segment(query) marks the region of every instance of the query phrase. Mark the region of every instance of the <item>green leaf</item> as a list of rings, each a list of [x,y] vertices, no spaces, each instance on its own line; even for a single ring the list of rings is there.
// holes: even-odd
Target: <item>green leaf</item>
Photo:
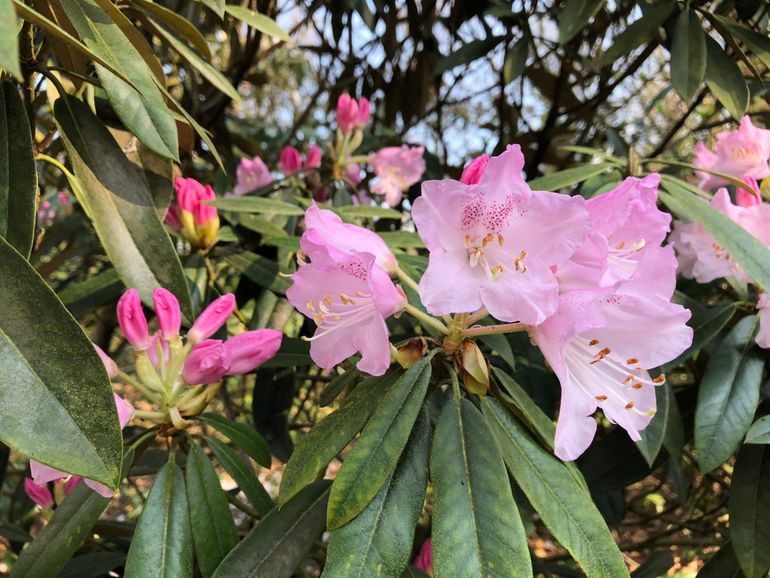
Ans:
[[[57,576],[57,578],[101,578],[117,567],[124,565],[126,557],[125,553],[121,551],[103,551],[84,554],[71,559]]]
[[[559,15],[559,40],[561,44],[565,44],[574,38],[586,25],[590,19],[601,9],[606,0],[566,0],[564,7]]]
[[[691,100],[699,90],[705,75],[707,62],[706,35],[697,14],[694,10],[686,9],[681,12],[677,19],[674,31],[670,58],[671,80],[674,90],[686,101]]]
[[[736,22],[726,17],[714,15],[713,18],[727,27],[730,33],[738,39],[752,52],[757,56],[764,65],[770,67],[770,38]]]
[[[296,205],[275,199],[262,197],[250,196],[242,197],[228,197],[206,202],[220,210],[236,212],[276,214],[292,216],[300,216],[304,215],[304,210]]]
[[[712,353],[707,364],[700,384],[695,415],[695,445],[701,472],[706,473],[723,464],[738,447],[751,424],[758,403],[764,363],[762,355],[754,344],[754,334],[757,322],[757,316],[747,316],[737,323]]]
[[[384,207],[348,205],[336,208],[336,212],[344,219],[349,220],[355,218],[378,218],[400,220],[403,216],[401,212],[394,209]]]
[[[664,1],[649,7],[642,17],[629,25],[616,37],[612,39],[612,43],[602,55],[600,61],[602,67],[611,66],[615,61],[624,56],[643,44],[647,43],[655,37],[658,29],[667,18],[676,3],[672,1]]]
[[[398,230],[400,231],[384,232],[378,232],[378,234],[387,244],[391,249],[421,248],[425,248],[425,246],[418,234],[413,232]]]
[[[514,379],[498,368],[493,367],[493,371],[500,383],[502,389],[500,397],[506,399],[518,409],[524,419],[528,423],[531,430],[535,432],[552,452],[554,448],[555,427],[552,421],[537,405],[528,394]]]
[[[114,269],[110,267],[90,277],[69,284],[57,293],[58,297],[76,319],[97,308],[115,302],[122,293],[124,286]]]
[[[748,578],[759,578],[766,577],[770,568],[770,446],[746,445],[741,448],[736,459],[730,490],[729,509],[730,522],[729,526],[732,545],[742,570]]]
[[[138,170],[125,156],[109,132],[84,103],[68,96],[58,98],[54,106],[54,115],[78,180],[82,183],[96,231],[107,253],[127,287],[136,287],[145,303],[152,304],[152,293],[156,287],[165,287],[179,299],[185,317],[192,318],[192,309],[188,285],[174,246],[155,209],[154,203],[145,181],[138,177]]]
[[[511,48],[507,51],[503,67],[503,80],[506,86],[522,75],[523,72],[526,67],[526,63],[529,53],[529,47],[531,40],[530,36],[524,35],[515,42]]]
[[[246,251],[225,257],[225,259],[228,263],[259,286],[277,293],[284,294],[291,284],[287,278],[280,276],[278,266],[274,261],[253,253]]]
[[[271,498],[260,482],[250,464],[239,457],[234,450],[216,439],[210,438],[206,441],[222,467],[227,471],[250,502],[262,516],[266,515],[274,506]]]
[[[575,482],[565,465],[535,442],[498,401],[485,397],[482,401],[482,409],[508,469],[552,534],[570,553],[580,565],[588,576],[599,578],[613,578],[629,575],[623,557],[603,519],[585,489]]]
[[[655,388],[657,412],[646,428],[640,432],[641,440],[636,442],[637,447],[649,465],[652,466],[660,451],[667,439],[670,453],[674,454],[678,457],[684,444],[684,432],[681,417],[670,384],[666,383]]]
[[[661,371],[665,373],[675,368],[696,354],[720,332],[734,316],[736,309],[735,305],[730,303],[707,308],[691,309],[693,313],[687,324],[693,328],[693,341],[690,347],[675,359],[661,367]]]
[[[663,193],[659,196],[669,208],[678,215],[692,221],[698,221],[759,286],[766,290],[770,290],[770,250],[739,225],[717,211],[697,196],[669,181],[664,184],[664,188],[670,194]]]
[[[309,356],[310,347],[310,343],[301,339],[284,337],[280,349],[276,355],[262,366],[263,368],[278,367],[283,368],[287,367],[312,365],[312,361]]]
[[[163,156],[178,160],[178,141],[176,123],[164,100],[148,65],[133,45],[108,14],[93,0],[60,0],[71,23],[86,46],[120,72],[120,77],[96,62],[96,70],[115,112],[128,130],[135,134],[150,149]],[[122,77],[129,77],[134,87],[123,81]]]
[[[180,578],[191,577],[193,573],[192,535],[183,473],[175,463],[166,463],[159,470],[136,528],[128,553],[124,574],[126,578],[145,578],[151,576],[158,578]]]
[[[306,434],[299,438],[282,477],[278,502],[281,507],[305,486],[316,479],[333,459],[344,449],[364,426],[384,395],[403,374],[400,370],[395,370],[382,377],[374,377],[363,380],[343,403],[339,409],[319,422]]]
[[[265,34],[287,42],[291,40],[290,36],[272,19],[255,11],[242,6],[234,5],[224,5],[224,10],[230,15],[251,27]]]
[[[111,385],[103,366],[90,341],[50,288],[24,258],[0,237],[0,376],[0,440],[16,451],[59,470],[98,481],[113,488],[117,487],[122,456],[122,440]]]
[[[399,578],[404,568],[408,565],[413,543],[415,527],[422,511],[427,483],[427,468],[429,455],[430,421],[424,410],[417,422],[404,452],[396,468],[372,501],[355,519],[331,533],[323,576],[325,578],[364,578],[370,576]]]
[[[603,162],[599,163],[585,164],[559,171],[531,180],[530,185],[532,189],[554,191],[582,182],[605,171],[613,165],[611,163]]]
[[[364,428],[357,442],[345,460],[336,477],[330,493],[327,521],[328,529],[334,530],[353,519],[370,503],[394,469],[405,446],[418,415],[430,380],[432,355],[423,358],[405,372],[385,394]]]
[[[235,524],[231,515],[227,499],[221,487],[216,471],[206,455],[197,445],[192,445],[188,453],[185,476],[189,511],[196,556],[203,578],[209,578],[223,559],[238,542]]]
[[[449,71],[458,66],[470,63],[478,59],[486,56],[496,48],[499,44],[505,40],[505,36],[490,36],[483,39],[477,39],[463,44],[461,47],[440,59],[436,63],[433,74],[436,77],[440,76],[445,72]]]
[[[728,56],[714,39],[708,36],[706,40],[708,62],[705,74],[706,83],[713,94],[724,106],[736,120],[740,120],[747,108],[750,100],[750,93],[742,72],[732,57]]]
[[[770,416],[763,416],[752,424],[747,433],[744,443],[751,444],[766,444],[770,443]]]
[[[253,578],[290,578],[314,542],[324,530],[325,513],[329,492],[329,481],[321,481],[306,487],[282,508],[273,510],[234,548],[217,569],[212,578],[248,577]]]
[[[321,407],[329,406],[339,395],[343,391],[354,385],[356,381],[362,376],[357,368],[350,368],[334,377],[324,388],[319,397],[318,402]]]
[[[4,237],[15,249],[25,257],[30,256],[34,236],[37,190],[37,175],[33,152],[29,121],[17,86],[8,80],[0,82],[0,237]],[[4,34],[0,29],[0,44]],[[4,52],[0,46],[0,56]],[[3,11],[0,7],[0,19]],[[13,37],[16,43],[16,36],[14,32]]]
[[[209,8],[218,15],[221,20],[224,15],[225,10],[226,0],[196,0]]]
[[[740,566],[731,543],[727,542],[710,558],[697,574],[697,578],[746,578],[741,571]]]
[[[287,234],[282,226],[261,216],[245,213],[241,213],[238,217],[238,224],[248,229],[256,232],[268,237],[277,237],[286,236]]]
[[[472,578],[506,578],[533,575],[526,538],[520,515],[513,498],[502,458],[496,444],[492,442],[492,433],[480,412],[466,399],[450,399],[442,410],[435,429],[430,465],[430,473],[434,490],[433,533],[433,569],[437,576]],[[590,499],[584,493],[583,500]]]
[[[5,68],[18,79],[22,79],[21,67],[20,67],[18,46],[19,38],[17,33],[18,29],[16,15],[11,0],[0,0],[0,68]]]
[[[156,19],[161,21],[172,30],[181,37],[186,39],[191,46],[194,47],[198,54],[208,61],[212,59],[211,50],[205,38],[195,25],[184,17],[169,9],[152,1],[144,0],[131,0],[132,4],[138,7],[145,13],[152,16]]]
[[[213,413],[205,413],[198,417],[207,423],[230,440],[259,464],[266,468],[271,466],[272,460],[269,448],[266,441],[262,437],[255,429],[246,423],[236,422],[229,420],[223,416]]]
[[[262,244],[272,246],[289,251],[294,252],[298,251],[300,247],[300,237],[295,236],[279,235],[281,236],[269,237],[264,237],[262,240]]]

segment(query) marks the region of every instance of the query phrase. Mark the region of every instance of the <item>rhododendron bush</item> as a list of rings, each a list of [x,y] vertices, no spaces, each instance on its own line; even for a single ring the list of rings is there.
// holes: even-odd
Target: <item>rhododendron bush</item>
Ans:
[[[768,2],[580,1],[431,3],[114,0],[0,0],[0,574],[15,577],[481,577],[767,576],[770,569],[770,394],[764,374],[770,348],[770,143]]]

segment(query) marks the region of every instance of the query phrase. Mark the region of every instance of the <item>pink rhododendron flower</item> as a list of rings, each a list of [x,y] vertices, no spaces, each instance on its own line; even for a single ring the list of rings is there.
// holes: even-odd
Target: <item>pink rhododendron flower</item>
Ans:
[[[178,336],[181,326],[181,312],[179,303],[175,296],[169,291],[164,288],[156,288],[153,294],[153,300],[160,333],[163,338],[168,341]]]
[[[429,265],[420,282],[420,296],[428,311],[435,315],[475,311],[483,307],[499,320],[538,324],[554,313],[558,304],[558,284],[552,268],[566,261],[583,242],[590,225],[583,198],[544,192],[532,192],[521,176],[524,158],[518,145],[513,145],[499,156],[491,158],[477,185],[468,185],[452,180],[428,181],[423,184],[421,196],[415,200],[412,213],[418,232],[430,252]]]
[[[70,475],[30,459],[30,468],[33,482],[38,485],[44,485],[50,482],[71,477]],[[126,401],[116,394],[113,394],[116,405],[119,421],[121,429],[126,426],[133,416],[134,410],[132,406]],[[108,498],[113,496],[114,492],[109,488],[97,482],[91,480],[85,479],[86,485],[102,496]]]
[[[358,102],[358,112],[356,116],[355,123],[355,128],[364,128],[368,123],[370,118],[371,112],[371,105],[369,101],[366,97],[361,97]]]
[[[339,129],[342,133],[350,133],[356,125],[358,119],[359,109],[358,103],[348,93],[343,93],[338,99],[336,110],[336,118]]]
[[[292,276],[293,283],[287,292],[287,298],[301,312],[315,321],[317,329],[311,340],[310,354],[315,363],[328,371],[358,351],[361,355],[357,368],[372,375],[382,375],[390,365],[390,344],[385,319],[403,310],[406,304],[406,298],[403,292],[393,284],[387,273],[378,265],[374,254],[360,251],[345,251],[333,245],[315,230],[309,229],[301,237],[301,249],[311,262],[303,265]]]
[[[597,427],[592,414],[600,407],[607,418],[624,428],[633,440],[640,440],[639,432],[648,425],[656,409],[655,386],[664,383],[663,374],[651,378],[648,370],[674,359],[689,347],[692,341],[692,329],[686,325],[691,313],[682,306],[669,302],[675,286],[676,260],[671,247],[647,249],[643,261],[631,278],[612,287],[568,291],[560,296],[557,313],[529,332],[560,380],[562,395],[555,442],[555,454],[565,460],[575,460],[590,445]]]
[[[49,509],[53,507],[54,503],[53,496],[46,484],[37,484],[30,478],[24,478],[24,490],[28,497],[41,509]]]
[[[280,347],[283,336],[283,332],[273,329],[263,329],[243,332],[228,339],[224,345],[228,352],[231,360],[228,375],[241,375],[251,372],[264,363],[274,357]]]
[[[188,339],[193,343],[198,343],[210,337],[223,326],[232,314],[235,306],[235,298],[233,294],[228,293],[214,300],[201,314],[195,321],[188,334]]]
[[[243,196],[257,189],[264,187],[272,182],[272,176],[269,170],[263,161],[258,155],[252,159],[242,158],[240,161],[236,171],[236,184],[232,194],[235,196]]]
[[[142,309],[141,301],[137,290],[133,288],[129,288],[120,298],[117,305],[117,318],[121,331],[135,350],[142,350],[146,349],[149,342],[149,333],[146,318]]]
[[[489,155],[485,154],[482,154],[469,163],[464,169],[460,178],[460,182],[467,185],[477,184],[480,180],[483,173],[490,159]]]
[[[299,171],[302,166],[302,162],[300,153],[294,146],[285,146],[280,153],[279,164],[280,169],[285,175],[289,175]]]
[[[428,572],[432,571],[433,558],[432,555],[432,541],[429,537],[423,543],[421,547],[420,552],[413,562],[414,566],[424,571]]]
[[[220,380],[230,369],[232,361],[230,353],[221,340],[206,339],[195,346],[186,358],[182,372],[182,377],[188,385],[210,384]]]
[[[751,193],[743,188],[737,187],[736,190],[736,205],[743,207],[749,207],[761,204],[762,202],[762,198],[760,188],[758,183],[755,178],[747,177],[743,180],[751,187],[752,191]]]
[[[320,147],[315,143],[308,148],[303,166],[309,168],[315,168],[320,167],[321,163],[321,158],[322,156]]]
[[[715,152],[710,151],[703,143],[696,143],[693,165],[725,173],[741,179],[748,177],[755,179],[762,179],[770,176],[770,168],[768,164],[770,157],[770,130],[762,129],[754,126],[749,116],[743,116],[738,129],[734,131],[724,131],[717,134]],[[701,179],[700,186],[705,189],[714,188],[718,186],[727,184],[727,181],[717,176],[702,172],[697,172]]]
[[[346,166],[344,173],[345,178],[355,187],[360,183],[362,179],[361,174],[361,169],[359,164],[355,163],[352,163]]]
[[[405,191],[414,184],[418,182],[425,170],[424,147],[409,147],[405,145],[400,147],[387,147],[380,150],[371,157],[371,166],[380,180],[370,188],[374,194],[384,195],[386,203],[391,206],[396,206],[401,200]]]
[[[375,256],[376,263],[388,273],[394,272],[397,265],[395,257],[381,237],[372,231],[356,225],[344,223],[338,215],[331,211],[321,209],[315,203],[305,212],[305,224],[307,229],[313,232],[311,239],[315,239],[316,234],[321,240],[316,239],[317,243],[328,245],[330,250],[339,250],[343,252],[357,251],[370,253]]]
[[[759,311],[759,330],[755,339],[758,346],[766,349],[770,348],[770,295],[767,293],[762,293],[759,298],[757,308]]]

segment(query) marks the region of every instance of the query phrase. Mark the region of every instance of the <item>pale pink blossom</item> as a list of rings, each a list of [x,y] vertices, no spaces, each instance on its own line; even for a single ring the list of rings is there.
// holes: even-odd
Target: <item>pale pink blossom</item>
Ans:
[[[763,292],[760,296],[757,305],[759,320],[759,330],[755,339],[758,346],[762,348],[769,349],[770,347],[770,295]]]
[[[251,372],[264,363],[274,357],[280,347],[283,336],[283,332],[273,329],[261,329],[241,333],[230,338],[224,343],[225,348],[229,354],[231,362],[227,375],[242,375]]]
[[[371,112],[371,105],[369,100],[365,97],[361,97],[358,102],[358,112],[356,116],[355,125],[356,128],[364,128],[368,123],[370,118]]]
[[[355,99],[346,93],[342,93],[338,99],[336,110],[336,118],[339,129],[342,133],[350,133],[356,127],[359,111],[359,106]]]
[[[383,195],[386,203],[391,206],[399,205],[405,191],[419,181],[425,170],[424,147],[409,147],[404,145],[400,147],[385,147],[373,155],[370,162],[374,171],[379,178],[377,183],[373,185],[371,189],[373,193]]]
[[[491,158],[477,185],[468,185],[452,180],[428,181],[423,184],[421,196],[414,202],[412,215],[420,236],[430,252],[428,267],[420,282],[420,294],[423,303],[431,314],[440,315],[462,312],[472,312],[484,307],[498,320],[539,324],[555,312],[558,304],[558,283],[552,269],[565,262],[583,242],[589,229],[589,218],[583,198],[545,192],[532,192],[521,176],[524,160],[519,145],[512,145],[501,155]]]
[[[230,353],[221,340],[207,339],[195,345],[187,357],[181,375],[185,382],[189,385],[210,384],[222,379],[230,370],[232,361]]]
[[[432,570],[433,563],[432,546],[432,541],[430,537],[423,542],[420,552],[413,562],[414,566],[422,570],[427,572]]]
[[[272,176],[268,168],[259,156],[256,156],[252,159],[242,158],[240,161],[236,171],[236,184],[232,194],[235,196],[242,196],[252,192],[265,186],[272,182]]]
[[[738,129],[733,131],[724,131],[717,134],[715,152],[710,151],[703,143],[696,143],[693,165],[728,174],[740,179],[748,177],[759,180],[770,176],[770,168],[768,164],[770,157],[770,130],[762,129],[754,126],[749,116],[743,116]],[[697,172],[701,179],[700,188],[708,189],[728,184],[726,180],[720,177],[703,172]]]
[[[357,368],[372,375],[382,375],[390,365],[390,344],[385,319],[403,310],[407,300],[402,290],[395,286],[384,269],[377,265],[375,255],[369,252],[345,251],[333,246],[314,230],[304,232],[301,241],[301,250],[311,261],[301,266],[292,276],[292,285],[286,293],[288,299],[299,311],[316,322],[317,330],[311,340],[310,356],[322,369],[329,370],[357,352],[362,355]]]
[[[121,331],[133,348],[137,350],[146,350],[149,340],[149,333],[146,318],[142,309],[141,301],[138,292],[135,288],[129,288],[120,298],[117,305],[117,318]]]
[[[485,154],[482,154],[470,162],[464,169],[460,178],[460,182],[467,185],[477,184],[480,180],[483,173],[490,159],[489,155]]]
[[[346,166],[344,173],[345,177],[354,187],[358,185],[362,181],[361,173],[361,169],[359,164],[355,163],[351,163]]]

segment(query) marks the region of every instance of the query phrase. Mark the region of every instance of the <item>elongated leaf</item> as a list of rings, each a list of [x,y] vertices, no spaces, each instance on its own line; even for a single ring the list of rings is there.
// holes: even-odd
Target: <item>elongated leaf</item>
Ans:
[[[691,318],[687,323],[694,329],[693,341],[690,347],[678,357],[670,362],[661,367],[661,371],[665,373],[678,366],[688,359],[692,357],[714,338],[727,324],[731,320],[735,313],[736,309],[734,304],[730,303],[711,307],[704,311],[694,310]]]
[[[652,466],[665,442],[670,441],[666,445],[671,453],[678,457],[684,444],[684,432],[681,417],[670,384],[666,383],[655,388],[657,412],[647,427],[641,433],[641,440],[636,442],[637,447],[649,465]]]
[[[604,4],[606,0],[567,0],[559,16],[559,37],[560,43],[565,44],[574,38],[585,26],[588,22],[590,18],[594,16]]]
[[[101,578],[117,567],[124,565],[126,557],[125,553],[121,551],[113,552],[107,551],[84,554],[71,559],[57,576],[57,578]]]
[[[216,13],[221,20],[224,15],[226,0],[196,0],[206,6]]]
[[[425,248],[424,244],[418,234],[412,232],[399,230],[401,231],[385,232],[378,233],[390,248],[396,248],[400,249],[409,248]]]
[[[289,280],[279,275],[279,270],[278,266],[274,261],[253,253],[246,251],[226,257],[226,261],[236,269],[258,285],[277,293],[284,294],[290,285]]]
[[[344,391],[355,384],[361,378],[361,374],[357,368],[350,368],[343,373],[336,376],[325,386],[319,397],[318,402],[321,407],[325,407],[329,405]]]
[[[726,26],[732,34],[738,39],[752,52],[756,55],[765,66],[770,66],[770,39],[766,36],[755,31],[745,26],[739,24],[727,17],[714,15],[712,18]]]
[[[702,472],[709,472],[727,460],[739,446],[751,423],[758,404],[764,363],[762,355],[755,346],[753,338],[757,320],[756,316],[747,316],[735,325],[709,358],[698,392],[698,400],[695,415],[695,445],[698,452],[698,462]]]
[[[32,248],[34,234],[37,187],[37,178],[29,122],[18,88],[11,81],[3,81],[0,85],[0,236],[5,238],[22,256],[28,257]],[[0,40],[3,34],[0,30]]]
[[[395,470],[369,505],[352,521],[331,533],[323,578],[364,578],[370,576],[385,578],[399,578],[409,561],[413,543],[415,526],[421,514],[427,483],[430,431],[430,424],[427,414],[423,411],[416,424],[406,448]]]
[[[731,543],[728,542],[721,547],[706,563],[697,574],[697,578],[745,578],[745,575],[740,571],[740,566]]]
[[[243,197],[229,197],[207,202],[218,209],[228,211],[250,213],[259,213],[276,214],[292,216],[299,216],[304,215],[304,210],[296,205],[275,199],[251,196]]]
[[[671,12],[675,4],[673,1],[665,1],[650,7],[643,16],[625,28],[617,37],[613,38],[612,43],[601,57],[601,66],[611,66],[616,60],[649,41],[654,37],[658,29],[663,23]]]
[[[401,220],[402,216],[402,212],[389,208],[381,207],[348,205],[336,209],[336,212],[345,219],[350,219],[358,217],[373,218],[379,218]]]
[[[454,51],[439,60],[434,69],[434,76],[440,76],[445,72],[449,71],[458,66],[468,64],[491,53],[504,40],[504,36],[490,36],[486,38],[473,40],[464,44]]]
[[[230,553],[214,573],[213,578],[290,578],[308,550],[324,529],[325,513],[329,492],[329,481],[321,481],[307,487],[280,509],[275,509],[262,520]]]
[[[743,228],[711,207],[701,199],[685,189],[670,182],[665,183],[664,187],[669,194],[663,193],[659,196],[669,208],[680,216],[692,221],[698,221],[759,286],[766,290],[770,290],[770,250]]]
[[[160,578],[180,578],[191,577],[193,569],[192,556],[192,534],[187,504],[187,499],[182,471],[172,462],[163,465],[158,472],[136,528],[129,550],[125,568],[125,578],[145,578],[149,576]]]
[[[766,444],[770,443],[770,416],[764,416],[752,424],[746,435],[745,443],[750,444]]]
[[[266,515],[274,506],[271,498],[260,482],[250,464],[240,458],[234,450],[216,439],[210,438],[207,442],[220,464],[230,475],[247,498],[262,516]]]
[[[238,217],[238,224],[248,229],[259,233],[267,237],[275,237],[286,236],[287,234],[282,226],[261,216],[247,213],[241,213]]]
[[[380,378],[370,378],[363,381],[337,411],[320,421],[306,434],[300,438],[287,464],[280,486],[279,503],[281,507],[305,486],[317,478],[330,462],[350,443],[353,438],[364,426],[384,395],[401,376],[402,371],[393,371]]]
[[[741,448],[736,460],[731,487],[729,504],[730,524],[730,536],[733,548],[742,569],[747,578],[761,578],[767,576],[770,569],[770,450],[769,446],[746,445]]]
[[[121,73],[119,77],[96,63],[97,73],[116,113],[127,128],[152,150],[163,156],[178,160],[177,131],[175,121],[156,85],[156,81],[150,68],[125,35],[115,24],[114,19],[102,9],[95,0],[61,0],[68,17],[86,46]],[[121,77],[129,77],[136,89],[124,82]]]
[[[212,57],[209,45],[205,38],[194,24],[182,16],[171,10],[157,3],[146,0],[131,0],[132,4],[157,20],[162,22],[181,37],[187,40],[190,45],[205,59],[210,61]]]
[[[533,189],[555,191],[584,181],[603,172],[613,165],[610,163],[603,162],[594,164],[585,164],[549,174],[532,180],[530,184]]]
[[[677,19],[672,42],[670,63],[672,84],[677,93],[686,101],[692,99],[698,91],[704,79],[707,63],[706,36],[699,18],[694,10],[687,9],[682,11]]]
[[[564,546],[581,566],[588,577],[613,578],[629,575],[622,556],[605,522],[584,488],[576,483],[562,463],[533,440],[498,401],[486,397],[482,402],[483,411],[508,469],[555,538]]]
[[[521,76],[526,66],[526,62],[529,54],[529,47],[531,40],[530,36],[524,35],[515,42],[507,52],[504,62],[503,71],[503,78],[506,85],[511,83],[516,79]]]
[[[23,257],[0,237],[0,378],[0,440],[16,451],[63,471],[96,480],[113,488],[117,486],[122,455],[122,439],[110,383],[103,366],[89,340],[49,287]],[[56,327],[55,335],[51,334],[50,327]]]
[[[227,499],[222,489],[215,470],[203,451],[196,445],[192,445],[188,455],[185,474],[189,512],[196,555],[202,576],[208,578],[212,575],[219,564],[238,542],[235,524],[229,510]]]
[[[200,418],[229,439],[238,447],[245,452],[260,465],[267,468],[271,466],[272,460],[268,446],[264,439],[254,428],[247,424],[229,420],[223,416],[213,413],[203,413]]]
[[[16,17],[12,2],[9,0],[0,0],[0,68],[5,68],[18,79],[22,79],[21,67],[20,67],[18,46],[17,25]]]
[[[749,104],[750,97],[749,90],[742,73],[735,61],[729,56],[724,51],[712,37],[706,37],[707,54],[708,62],[705,75],[706,83],[713,94],[725,107],[736,120],[740,120]]]
[[[255,11],[242,6],[230,4],[224,6],[225,12],[251,27],[265,34],[287,42],[291,40],[288,34],[272,19]]]
[[[109,132],[91,112],[87,105],[71,97],[63,97],[56,100],[54,114],[77,177],[82,184],[97,232],[115,268],[128,287],[136,287],[145,303],[152,304],[152,293],[156,287],[165,287],[178,298],[185,316],[192,318],[192,309],[187,282],[174,246],[158,216],[151,195],[142,179],[138,178],[136,168],[125,156]]]
[[[505,465],[495,444],[491,442],[492,434],[483,417],[469,401],[452,399],[443,408],[436,427],[430,463],[430,472],[435,498],[432,541],[434,573],[438,576],[462,576],[466,578],[502,578],[532,576],[532,569],[524,529],[506,477]]]
[[[422,359],[406,371],[387,392],[365,426],[360,437],[338,472],[330,493],[327,521],[328,529],[333,530],[352,520],[373,499],[395,467],[406,443],[419,413],[431,375],[431,356]]]

